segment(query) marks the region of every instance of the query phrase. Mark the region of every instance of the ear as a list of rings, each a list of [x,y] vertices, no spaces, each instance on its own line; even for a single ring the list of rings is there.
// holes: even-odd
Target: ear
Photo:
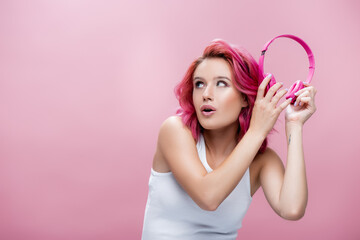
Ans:
[[[243,106],[241,107],[248,107],[249,104],[248,103],[247,96],[243,94],[242,93],[243,102]]]

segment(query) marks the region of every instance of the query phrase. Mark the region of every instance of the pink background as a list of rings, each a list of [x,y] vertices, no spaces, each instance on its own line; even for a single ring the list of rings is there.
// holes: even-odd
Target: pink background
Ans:
[[[305,217],[297,222],[286,221],[276,215],[266,201],[261,190],[257,192],[239,234],[240,239],[360,239],[360,230],[358,221],[360,193],[359,129],[355,124],[360,122],[358,98],[360,85],[359,69],[360,41],[360,2],[355,0],[249,1],[216,1],[212,0],[182,1],[108,1],[99,0],[28,1],[1,0],[0,6],[0,239],[13,240],[28,239],[51,240],[64,239],[91,240],[140,239],[148,190],[148,180],[159,127],[163,120],[174,113],[177,103],[172,89],[183,76],[191,61],[200,55],[207,44],[216,37],[247,48],[257,60],[264,43],[277,35],[286,33],[298,35],[309,44],[315,54],[316,68],[313,83],[319,91],[316,97],[318,111],[304,126],[304,142],[309,188],[309,202]],[[286,86],[298,79],[306,79],[307,57],[301,47],[288,39],[279,39],[270,46],[265,65],[275,76],[278,81],[284,81]],[[279,132],[272,135],[270,144],[285,161],[286,146],[283,115],[276,126]]]

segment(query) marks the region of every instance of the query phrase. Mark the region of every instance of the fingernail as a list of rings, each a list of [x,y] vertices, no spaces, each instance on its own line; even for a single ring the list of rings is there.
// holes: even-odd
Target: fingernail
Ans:
[[[296,103],[295,101],[294,106],[297,106],[297,102]]]
[[[285,91],[288,91],[288,88],[286,88]]]
[[[271,78],[272,76],[271,72],[270,75],[269,73],[267,77]]]
[[[299,93],[300,92],[297,92],[293,95],[297,96]]]
[[[299,106],[301,106],[301,102],[299,102]]]
[[[293,98],[289,98],[290,102],[291,102]]]

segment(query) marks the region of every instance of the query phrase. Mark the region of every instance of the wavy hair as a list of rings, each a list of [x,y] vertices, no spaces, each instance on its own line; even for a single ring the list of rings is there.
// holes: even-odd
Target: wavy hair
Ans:
[[[180,107],[177,111],[176,114],[180,116],[184,124],[189,127],[194,138],[198,141],[202,128],[197,118],[192,96],[193,92],[193,75],[198,65],[204,60],[208,58],[221,58],[228,62],[231,68],[233,78],[232,80],[238,91],[242,93],[248,103],[248,107],[243,107],[239,115],[239,129],[237,139],[239,142],[249,128],[251,116],[255,101],[259,84],[261,83],[258,64],[250,54],[243,48],[239,48],[220,39],[214,39],[205,49],[202,56],[192,62],[181,82],[175,87],[175,94],[179,102]],[[266,137],[259,150],[259,152],[264,152],[267,146],[267,139]]]

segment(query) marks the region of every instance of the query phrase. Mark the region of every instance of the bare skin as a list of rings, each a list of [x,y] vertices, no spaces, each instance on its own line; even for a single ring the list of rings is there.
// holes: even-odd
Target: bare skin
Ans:
[[[311,85],[299,91],[296,106],[289,105],[291,100],[286,100],[280,104],[279,100],[286,94],[286,90],[280,90],[281,84],[275,84],[265,96],[265,88],[271,77],[265,78],[259,88],[251,120],[249,129],[240,142],[236,142],[236,132],[238,127],[237,118],[242,108],[247,106],[247,103],[241,94],[233,86],[230,66],[222,59],[205,59],[194,72],[194,83],[193,100],[199,122],[204,128],[203,135],[205,140],[207,161],[213,171],[208,174],[197,155],[196,142],[192,136],[191,131],[184,125],[179,117],[173,116],[164,121],[160,129],[157,147],[153,162],[153,169],[158,172],[167,172],[171,171],[178,182],[193,200],[203,209],[211,211],[216,210],[221,203],[232,191],[240,181],[249,166],[250,170],[251,197],[252,197],[261,185],[267,200],[276,213],[283,218],[291,220],[298,220],[304,215],[307,202],[307,187],[305,167],[302,144],[302,129],[305,122],[316,110],[314,99],[316,91]],[[270,147],[261,154],[257,153],[263,141],[274,125],[279,115],[286,108],[286,132],[288,143],[288,152],[286,168],[277,154]],[[217,110],[210,116],[202,113],[201,109],[202,105],[211,105]]]

